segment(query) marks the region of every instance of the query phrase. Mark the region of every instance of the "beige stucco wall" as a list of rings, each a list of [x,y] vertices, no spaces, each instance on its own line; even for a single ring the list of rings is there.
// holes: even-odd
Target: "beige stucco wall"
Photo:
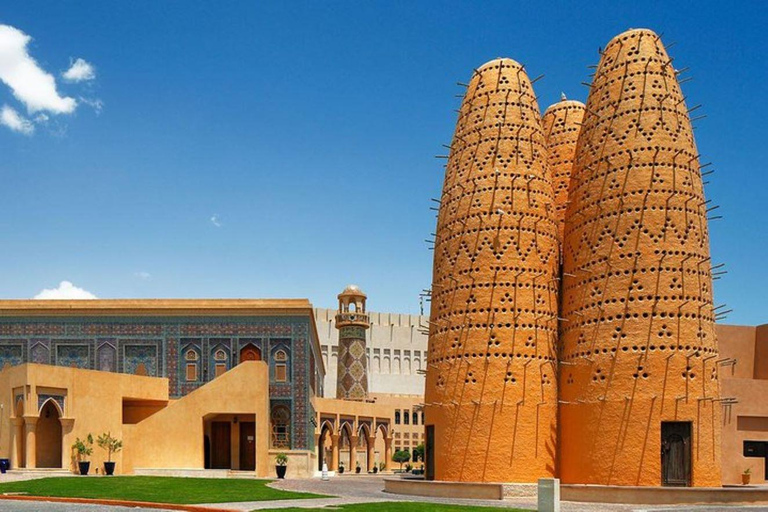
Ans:
[[[124,463],[127,471],[142,468],[187,469],[204,469],[204,420],[221,415],[224,421],[233,421],[235,416],[248,421],[255,417],[256,427],[256,473],[260,476],[272,476],[269,457],[269,422],[268,367],[263,361],[242,363],[205,385],[182,398],[171,403],[164,409],[134,425],[124,425],[125,442],[131,449]],[[232,463],[237,466],[239,454],[235,448],[238,431],[236,426],[232,431],[233,442]]]
[[[0,456],[11,458],[12,467],[19,467],[20,458],[11,447],[15,420],[14,401],[14,391],[23,391],[24,399],[23,415],[30,423],[39,416],[38,395],[56,393],[65,394],[62,420],[62,460],[64,468],[74,468],[70,447],[77,437],[84,438],[91,432],[95,438],[106,431],[120,439],[122,435],[122,398],[168,400],[168,383],[167,379],[36,364],[26,364],[20,366],[5,368],[0,373]],[[107,453],[95,445],[91,459],[93,471],[102,467]],[[124,472],[122,461],[124,451],[113,456],[113,461],[117,462],[117,472]],[[38,449],[46,450],[36,437]],[[44,429],[36,436],[44,435]],[[131,446],[126,442],[126,450]]]

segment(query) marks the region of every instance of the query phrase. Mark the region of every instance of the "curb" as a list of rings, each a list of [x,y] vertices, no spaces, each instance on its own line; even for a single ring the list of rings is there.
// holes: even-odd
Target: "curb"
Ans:
[[[21,495],[0,495],[0,500],[31,501],[71,503],[87,504],[111,506],[119,506],[141,508],[149,508],[193,512],[232,512],[233,509],[227,509],[206,507],[190,504],[190,505],[149,502],[143,501],[114,500],[79,498],[53,497]]]

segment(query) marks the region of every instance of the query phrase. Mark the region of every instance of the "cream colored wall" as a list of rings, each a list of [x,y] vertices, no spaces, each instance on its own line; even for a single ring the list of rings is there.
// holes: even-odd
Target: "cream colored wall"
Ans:
[[[424,376],[423,372],[426,368],[427,346],[427,336],[423,333],[428,323],[428,317],[416,315],[369,312],[370,328],[366,330],[366,344],[370,393],[411,394],[420,395],[424,394]],[[337,361],[338,351],[338,331],[334,322],[336,310],[316,308],[314,313],[322,355],[326,370],[325,383],[325,397],[334,398],[336,393]]]
[[[204,469],[204,415],[211,417],[218,414],[235,415],[255,415],[256,427],[256,471],[259,476],[274,476],[274,461],[270,461],[268,452],[270,431],[269,418],[268,367],[264,361],[242,363],[205,385],[182,398],[171,403],[167,407],[135,425],[124,425],[125,440],[132,446],[129,457],[124,463],[127,471],[143,468]]]

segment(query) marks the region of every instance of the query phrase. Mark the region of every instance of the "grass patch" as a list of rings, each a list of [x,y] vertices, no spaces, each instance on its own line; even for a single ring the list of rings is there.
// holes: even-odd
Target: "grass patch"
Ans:
[[[320,507],[316,508],[290,508],[261,510],[257,512],[305,512],[308,510],[337,510],[347,512],[470,512],[474,511],[481,512],[499,511],[510,512],[534,512],[528,509],[487,507],[463,505],[444,504],[428,502],[376,502],[374,503],[366,503],[342,505],[330,506],[327,508]]]
[[[179,504],[213,503],[297,499],[322,498],[327,496],[305,493],[290,492],[267,487],[268,480],[191,478],[140,476],[116,476],[114,477],[55,477],[0,484],[0,493],[13,492],[24,492],[34,496],[124,500]]]

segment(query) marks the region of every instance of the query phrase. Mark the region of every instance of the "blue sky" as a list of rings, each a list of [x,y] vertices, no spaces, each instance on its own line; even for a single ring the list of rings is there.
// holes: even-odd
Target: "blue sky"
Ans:
[[[536,85],[542,109],[565,93],[572,98],[586,100],[589,66],[598,63],[598,48],[626,28],[648,27],[662,33],[678,68],[689,67],[693,80],[683,85],[690,107],[701,103],[707,118],[695,123],[699,150],[716,171],[706,192],[725,217],[710,224],[713,261],[726,262],[729,273],[716,283],[716,301],[734,308],[728,323],[768,323],[761,291],[768,289],[768,271],[765,266],[768,174],[765,163],[768,11],[760,1],[723,4],[700,2],[570,2],[207,2],[0,1],[0,21],[32,37],[26,50],[56,82],[58,94],[79,102],[73,112],[47,113],[49,120],[37,122],[10,88],[0,81],[0,106],[7,105],[33,122],[34,134],[25,134],[0,125],[0,239],[0,297],[30,297],[65,280],[100,297],[306,297],[319,307],[334,307],[335,296],[347,283],[358,283],[368,294],[372,310],[418,312],[418,293],[431,283],[431,253],[423,241],[435,227],[429,199],[440,195],[443,161],[434,158],[450,140],[462,90],[455,82],[468,80],[473,67],[505,55],[526,64],[531,77],[546,74]],[[79,57],[94,67],[95,78],[69,82],[62,76]]]

